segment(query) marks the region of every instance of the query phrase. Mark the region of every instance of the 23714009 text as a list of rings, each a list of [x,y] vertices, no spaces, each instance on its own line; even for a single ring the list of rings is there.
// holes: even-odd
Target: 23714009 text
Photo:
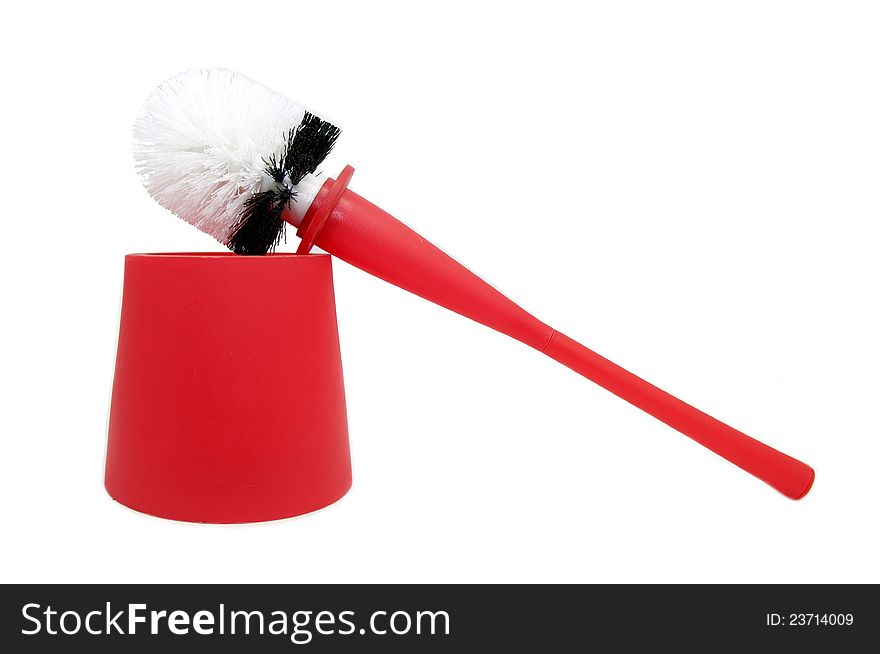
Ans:
[[[850,613],[791,613],[787,614],[771,613],[765,615],[765,624],[772,627],[777,626],[852,626],[854,622],[854,616]]]

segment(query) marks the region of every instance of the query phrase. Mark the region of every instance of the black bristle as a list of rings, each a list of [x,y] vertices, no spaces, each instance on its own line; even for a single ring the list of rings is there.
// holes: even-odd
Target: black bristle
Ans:
[[[292,195],[289,191],[285,194],[270,190],[258,194],[245,201],[240,220],[227,243],[227,247],[237,254],[244,255],[264,255],[274,250],[280,241],[285,231],[285,222],[281,217],[286,204]]]
[[[314,172],[321,163],[330,153],[340,133],[339,128],[306,111],[301,123],[296,129],[288,133],[287,147],[282,157],[284,171],[290,178],[293,185],[298,184],[306,174]]]
[[[284,154],[283,152],[279,160],[275,154],[270,155],[268,159],[264,159],[264,163],[266,164],[265,172],[278,184],[282,183],[285,175],[284,166]],[[290,131],[286,138],[289,144],[293,130]]]
[[[300,124],[286,134],[286,142],[283,152],[269,155],[265,160],[266,166],[265,171],[279,186],[274,190],[265,191],[250,198],[245,202],[240,219],[227,244],[234,253],[245,255],[264,255],[274,250],[283,236],[285,223],[281,216],[295,194],[286,184],[296,186],[308,173],[313,173],[331,151],[340,133],[340,129],[306,111]]]

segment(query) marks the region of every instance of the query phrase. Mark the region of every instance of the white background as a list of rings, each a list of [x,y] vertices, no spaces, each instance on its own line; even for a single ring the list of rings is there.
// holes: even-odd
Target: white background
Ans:
[[[566,3],[186,2],[10,3],[0,25],[3,68],[1,408],[2,581],[231,582],[878,582],[878,374],[878,217],[880,213],[880,8],[872,2],[648,2]],[[343,137],[324,170],[333,175],[347,162],[358,168],[351,187],[410,224],[541,318],[669,391],[817,468],[813,494],[795,503],[671,430],[534,351],[337,262],[335,273],[355,480],[344,500],[312,516],[259,526],[217,527],[174,523],[128,511],[104,494],[102,471],[125,252],[221,250],[216,242],[155,205],[132,172],[131,122],[151,88],[179,71],[198,66],[227,66],[262,81],[343,126]]]

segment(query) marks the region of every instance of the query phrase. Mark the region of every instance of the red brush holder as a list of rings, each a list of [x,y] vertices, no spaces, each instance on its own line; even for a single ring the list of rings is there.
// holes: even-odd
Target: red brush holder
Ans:
[[[194,253],[128,255],[126,259],[120,331],[112,395],[106,465],[105,488],[113,498],[130,508],[161,517],[191,522],[238,523],[281,519],[317,510],[341,498],[351,486],[349,445],[330,256],[278,254],[262,257]]]

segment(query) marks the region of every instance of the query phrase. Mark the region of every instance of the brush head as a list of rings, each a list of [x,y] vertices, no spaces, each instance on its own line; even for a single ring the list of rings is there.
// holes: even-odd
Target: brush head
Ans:
[[[271,90],[239,74],[224,69],[198,69],[182,73],[160,85],[146,101],[133,129],[135,167],[149,193],[163,206],[239,254],[261,255],[273,250],[283,236],[285,223],[282,216],[299,195],[296,186],[316,169],[332,149],[340,130]]]

